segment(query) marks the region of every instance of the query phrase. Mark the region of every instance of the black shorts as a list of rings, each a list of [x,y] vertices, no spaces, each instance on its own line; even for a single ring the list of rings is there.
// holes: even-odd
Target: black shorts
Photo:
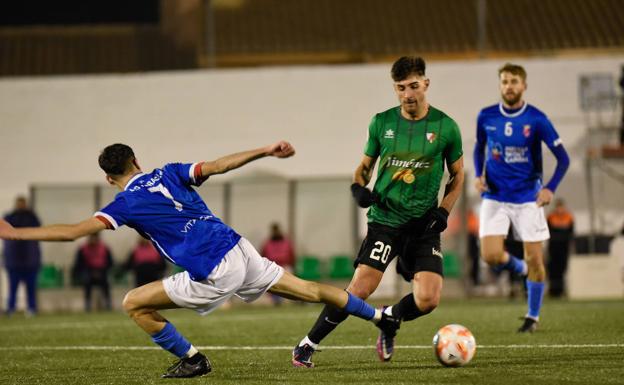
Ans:
[[[425,233],[404,228],[396,228],[369,222],[367,235],[362,244],[353,267],[363,264],[384,272],[391,261],[398,255],[397,270],[407,281],[411,281],[415,273],[422,271],[433,272],[443,276],[443,269],[440,237],[440,233]]]

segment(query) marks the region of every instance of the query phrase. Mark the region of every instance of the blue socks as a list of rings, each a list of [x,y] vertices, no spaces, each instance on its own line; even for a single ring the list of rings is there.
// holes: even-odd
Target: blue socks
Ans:
[[[364,319],[369,320],[373,319],[375,315],[375,309],[370,305],[363,300],[347,292],[348,296],[348,300],[343,310],[351,314]]]
[[[544,282],[537,282],[528,280],[526,281],[528,296],[528,310],[527,317],[538,320],[544,292],[544,288],[545,286]]]
[[[167,322],[164,328],[159,332],[152,335],[152,340],[166,350],[180,358],[184,357],[191,347],[191,345],[176,329],[171,323]]]
[[[502,264],[493,267],[493,270],[498,273],[504,270],[508,270],[516,274],[521,275],[527,275],[526,265],[524,261],[508,253],[509,258],[507,263]]]

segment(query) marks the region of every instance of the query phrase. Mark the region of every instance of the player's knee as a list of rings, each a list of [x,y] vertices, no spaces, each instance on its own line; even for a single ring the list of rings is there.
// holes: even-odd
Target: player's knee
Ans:
[[[484,261],[489,265],[494,266],[499,265],[502,261],[502,260],[504,253],[503,251],[493,250],[485,250],[487,251],[482,251],[482,256]]]
[[[535,281],[544,281],[546,274],[546,270],[542,261],[537,262],[534,260],[527,260],[528,274],[528,279]]]
[[[359,288],[355,288],[348,290],[349,292],[350,293],[357,297],[365,300],[366,299],[372,294],[370,290],[366,289],[367,288],[357,287]]]
[[[541,255],[535,255],[527,254],[525,259],[528,267],[531,269],[538,270],[542,270],[544,269],[544,265],[543,256]]]
[[[135,299],[136,295],[135,294],[135,290],[133,289],[128,292],[124,297],[124,298],[122,302],[122,307],[127,314],[131,317],[137,312],[139,308],[138,303]]]
[[[439,295],[431,294],[424,294],[416,296],[416,304],[418,308],[421,312],[426,314],[432,312],[439,305],[440,297]]]
[[[347,289],[347,291],[355,296],[365,300],[366,299],[374,292],[374,288],[371,287],[365,283],[351,283]]]

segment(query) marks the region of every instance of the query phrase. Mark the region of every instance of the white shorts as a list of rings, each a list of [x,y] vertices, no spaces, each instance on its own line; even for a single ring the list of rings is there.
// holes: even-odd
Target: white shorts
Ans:
[[[185,271],[163,279],[164,289],[171,300],[180,307],[196,310],[200,314],[204,315],[214,310],[234,294],[246,302],[251,302],[257,299],[278,282],[284,273],[283,268],[271,261],[261,256],[246,238],[241,238],[239,242],[226,254],[224,258],[214,269],[204,281],[193,281]]]
[[[501,202],[490,199],[483,199],[480,210],[479,223],[479,237],[498,235],[507,235],[509,230],[510,222],[513,226],[514,239],[525,242],[535,242],[544,241],[550,238],[549,230],[545,216],[543,207],[538,207],[536,202],[530,202],[518,204],[513,203]]]

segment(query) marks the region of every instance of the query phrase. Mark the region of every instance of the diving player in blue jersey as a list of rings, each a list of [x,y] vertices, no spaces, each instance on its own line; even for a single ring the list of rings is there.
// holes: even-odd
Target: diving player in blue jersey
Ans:
[[[527,276],[528,311],[518,332],[532,332],[536,330],[544,291],[545,272],[542,243],[550,237],[543,207],[551,202],[554,193],[569,165],[569,158],[555,129],[544,113],[523,100],[523,93],[527,89],[526,72],[522,66],[507,63],[499,71],[499,83],[502,101],[495,105],[484,108],[478,115],[476,144],[474,150],[474,161],[476,176],[475,187],[482,194],[483,200],[480,212],[480,235],[482,256],[489,265],[499,270],[505,269]],[[542,141],[546,144],[557,160],[555,172],[547,184],[542,186]],[[511,222],[516,239],[523,241],[524,251],[524,261],[504,251],[503,244]]]
[[[172,163],[148,173],[142,172],[131,148],[123,144],[115,144],[105,148],[99,158],[99,165],[106,174],[106,180],[120,190],[114,201],[99,211],[91,218],[76,224],[23,228],[14,228],[4,220],[0,220],[0,238],[18,240],[67,241],[108,229],[115,229],[123,225],[132,227],[153,243],[163,257],[186,270],[185,271],[131,290],[123,299],[123,308],[139,327],[149,334],[154,342],[178,357],[179,361],[162,375],[168,378],[201,376],[211,371],[210,361],[184,338],[158,311],[163,309],[188,308],[205,315],[215,309],[234,294],[249,303],[268,291],[287,298],[310,302],[323,302],[375,323],[384,332],[396,332],[398,322],[349,293],[334,287],[299,279],[276,264],[260,256],[250,243],[213,215],[192,186],[198,186],[212,175],[224,173],[266,156],[285,158],[293,156],[296,150],[287,142],[281,141],[272,145],[222,157],[216,160],[191,164]]]

